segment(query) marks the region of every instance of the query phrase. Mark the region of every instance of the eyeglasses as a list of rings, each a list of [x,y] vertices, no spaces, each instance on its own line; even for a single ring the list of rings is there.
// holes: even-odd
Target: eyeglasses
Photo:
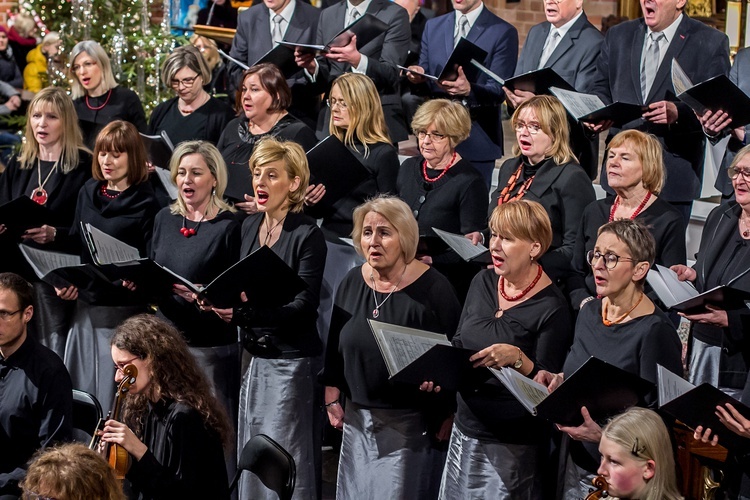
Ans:
[[[334,98],[328,98],[326,101],[327,106],[332,109],[337,106],[341,109],[347,109],[347,105],[345,101],[336,99]]]
[[[92,61],[88,61],[81,64],[76,64],[71,67],[71,71],[74,73],[77,73],[83,69],[89,70],[93,67],[97,65],[97,63]]]
[[[199,75],[195,75],[197,76],[181,79],[182,80],[174,79],[170,80],[170,86],[175,89],[182,85],[186,88],[191,88],[196,80],[201,76]]]
[[[428,138],[432,141],[437,142],[444,140],[447,136],[443,134],[435,132],[427,132],[423,130],[417,132],[417,136],[420,141],[422,141]]]
[[[139,356],[136,356],[131,359],[127,361],[120,363],[115,363],[115,367],[116,371],[122,372],[124,376],[124,369],[134,361],[137,359],[141,359],[140,358]]]
[[[517,121],[514,126],[516,132],[521,133],[524,128],[532,135],[536,135],[541,129],[541,124],[533,122],[529,123],[521,122],[522,121]]]
[[[22,311],[22,309],[18,309],[18,310],[12,312],[8,311],[0,311],[0,320],[7,321],[8,321],[16,314],[17,314]]]
[[[732,180],[736,179],[740,174],[745,181],[750,180],[750,169],[738,169],[734,167],[729,167],[727,170],[728,175]]]
[[[633,262],[635,260],[631,258],[621,257],[616,254],[610,252],[602,253],[597,250],[591,250],[586,254],[587,261],[589,265],[593,266],[602,258],[604,259],[604,263],[606,268],[610,270],[614,269],[620,260]]]

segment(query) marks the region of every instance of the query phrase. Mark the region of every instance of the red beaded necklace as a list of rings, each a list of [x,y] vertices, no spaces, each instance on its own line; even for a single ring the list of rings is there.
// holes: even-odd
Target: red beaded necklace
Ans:
[[[424,160],[422,164],[422,172],[424,180],[427,182],[433,183],[436,182],[446,175],[449,169],[453,166],[457,156],[457,152],[454,151],[450,162],[442,171],[438,176],[434,178],[430,178],[427,174],[427,160]]]
[[[515,196],[511,197],[511,192],[515,187],[521,175],[523,167],[523,161],[512,175],[500,193],[498,199],[498,205],[501,205],[507,202],[521,199],[529,188],[534,179],[535,175],[526,179]]]
[[[106,187],[106,184],[102,184],[100,190],[101,194],[105,197],[110,199],[114,199],[118,197],[121,193],[122,192],[118,191],[114,195],[109,193]]]
[[[630,217],[631,220],[635,219],[642,211],[649,200],[651,196],[651,192],[648,190],[644,198]],[[609,217],[608,222],[612,222],[614,219],[614,215],[620,203],[620,198],[618,194],[611,208]]]
[[[195,226],[191,228],[186,227],[186,223],[187,219],[184,215],[182,225],[180,232],[184,237],[189,238],[197,234],[197,230],[205,218],[205,213]]]
[[[85,97],[85,102],[88,108],[91,110],[97,111],[103,109],[108,103],[112,94],[112,90],[110,89],[107,94],[107,96],[104,102],[104,103],[97,107],[91,106],[89,102],[89,97],[87,94]]]
[[[539,281],[542,275],[543,270],[541,265],[537,264],[538,270],[536,277],[532,281],[529,285],[518,294],[513,296],[509,296],[505,293],[504,280],[505,282],[503,275],[499,279],[499,283],[498,285],[500,294],[505,300],[510,302],[514,302],[519,300],[529,293],[533,288]]]

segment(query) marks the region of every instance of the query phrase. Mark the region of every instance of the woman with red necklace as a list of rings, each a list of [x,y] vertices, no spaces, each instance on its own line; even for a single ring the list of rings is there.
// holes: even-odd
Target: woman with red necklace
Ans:
[[[661,145],[654,137],[637,130],[628,130],[618,133],[609,143],[606,156],[606,172],[609,184],[615,190],[616,198],[609,197],[593,202],[585,208],[579,225],[572,263],[574,274],[568,282],[568,291],[573,308],[577,310],[596,296],[594,277],[591,267],[586,260],[586,254],[594,248],[599,228],[605,223],[620,219],[638,219],[648,227],[656,242],[655,263],[666,267],[686,262],[685,226],[680,213],[667,202],[658,197],[665,180]]]
[[[493,268],[479,272],[472,281],[457,332],[452,341],[455,346],[479,351],[471,357],[475,367],[511,367],[526,377],[532,377],[540,370],[556,371],[561,368],[572,337],[572,325],[566,300],[539,263],[539,259],[551,245],[552,231],[547,213],[539,203],[520,199],[494,208],[490,221],[492,235],[490,241]],[[493,376],[480,382],[476,381],[458,390],[458,405],[441,485],[440,498],[448,499],[479,495],[483,492],[493,492],[492,498],[539,498],[538,464],[549,434],[547,424],[531,415]]]
[[[76,44],[69,55],[70,73],[72,80],[71,93],[78,118],[84,137],[84,143],[92,149],[99,132],[104,126],[115,120],[122,120],[132,123],[139,132],[147,132],[147,126],[143,106],[137,94],[126,87],[118,86],[113,74],[109,57],[99,43],[91,40],[85,40]]]
[[[572,374],[592,356],[638,376],[655,384],[657,380],[657,364],[661,365],[675,373],[681,373],[682,344],[669,318],[644,294],[643,287],[648,272],[654,260],[655,242],[649,230],[639,221],[626,218],[607,223],[599,229],[595,247],[586,255],[593,272],[597,293],[602,299],[595,299],[580,311],[575,326],[575,337],[560,374],[544,369],[534,379],[547,386],[549,391],[556,389],[566,376]],[[586,407],[581,407],[584,424],[577,427],[558,427],[570,437],[565,458],[564,499],[577,500],[586,496],[600,463],[599,444],[602,434],[602,423],[593,421]],[[647,406],[656,407],[657,401],[655,389],[644,398]]]
[[[456,147],[468,137],[471,127],[471,119],[467,110],[461,103],[445,99],[435,99],[424,103],[416,112],[411,125],[418,140],[421,155],[405,160],[401,166],[397,180],[397,194],[411,207],[419,226],[421,236],[436,237],[433,227],[456,234],[466,234],[483,229],[486,225],[488,191],[482,175],[467,161],[456,152]],[[465,263],[455,252],[448,250],[437,254],[419,255],[420,261],[434,266],[449,279],[456,289],[459,299],[463,302],[473,277],[479,269],[478,265]]]

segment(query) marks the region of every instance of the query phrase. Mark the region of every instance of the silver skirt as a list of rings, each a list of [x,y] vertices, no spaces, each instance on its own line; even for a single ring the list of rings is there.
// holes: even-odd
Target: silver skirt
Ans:
[[[423,413],[417,410],[366,409],[347,400],[345,412],[345,420],[337,480],[337,499],[350,500],[385,499],[405,499],[412,500],[437,498],[440,474],[445,458],[444,454],[432,445]]]
[[[315,379],[321,363],[320,358],[268,359],[253,357],[243,379],[241,388],[238,427],[238,457],[246,443],[256,434],[265,434],[277,442],[291,454],[295,461],[297,475],[293,499],[298,500],[316,499],[321,459],[320,433],[322,417],[322,410],[314,395],[319,388]],[[253,474],[245,471],[239,483],[239,498],[251,500],[260,499],[276,500],[277,496],[263,485]]]
[[[467,499],[509,499],[516,500],[541,498],[537,470],[538,447],[531,445],[508,444],[496,442],[484,441],[465,436],[454,423],[451,435],[447,458],[441,481],[439,498],[444,500]]]

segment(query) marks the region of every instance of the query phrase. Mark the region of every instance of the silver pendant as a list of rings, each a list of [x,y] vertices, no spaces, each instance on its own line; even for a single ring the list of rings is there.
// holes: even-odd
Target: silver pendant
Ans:
[[[373,318],[377,319],[379,316],[379,311],[377,308],[373,310],[372,314]]]

